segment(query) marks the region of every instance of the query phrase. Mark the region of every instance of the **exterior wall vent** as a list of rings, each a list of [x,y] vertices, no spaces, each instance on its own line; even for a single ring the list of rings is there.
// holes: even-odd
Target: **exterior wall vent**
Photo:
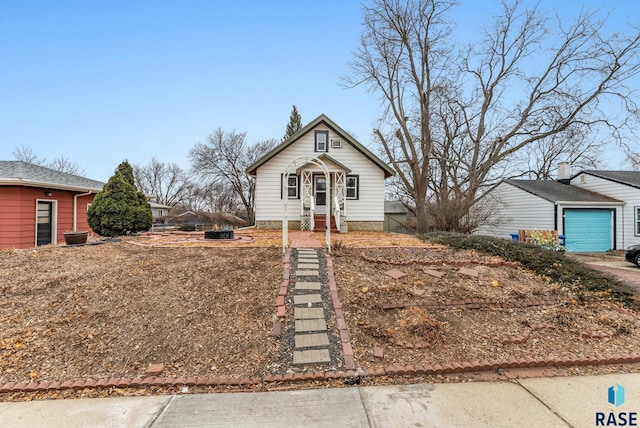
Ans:
[[[342,146],[342,140],[340,139],[331,139],[331,147],[334,148],[341,148]]]

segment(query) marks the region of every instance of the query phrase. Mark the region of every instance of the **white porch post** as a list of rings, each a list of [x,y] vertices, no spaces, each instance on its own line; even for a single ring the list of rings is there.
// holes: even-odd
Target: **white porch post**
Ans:
[[[331,212],[330,214],[330,209],[326,209],[325,215],[326,221],[325,220],[326,238],[327,252],[330,253],[331,249],[331,240],[330,231],[331,227],[330,218]],[[326,180],[327,186],[327,197],[326,202],[328,203],[328,207],[330,207],[331,195],[331,188],[332,190],[331,184],[330,175],[328,171],[325,166],[325,172],[324,172]]]
[[[282,225],[283,253],[285,253],[288,246],[288,206],[287,208],[288,194],[287,187],[284,185],[288,183],[288,179],[289,173],[287,169],[287,173],[283,175],[282,189],[282,193],[284,208],[283,218]]]

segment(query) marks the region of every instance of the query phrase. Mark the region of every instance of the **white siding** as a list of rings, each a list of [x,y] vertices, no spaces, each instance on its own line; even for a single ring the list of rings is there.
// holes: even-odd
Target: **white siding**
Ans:
[[[634,224],[634,208],[640,206],[640,189],[636,188],[609,180],[582,173],[571,179],[571,184],[606,196],[626,202],[623,207],[618,207],[616,211],[616,249],[623,249],[630,245],[640,244],[640,236],[635,235]],[[584,176],[584,182],[580,179]]]
[[[501,182],[478,202],[492,205],[492,209],[497,213],[491,218],[498,219],[498,225],[484,225],[474,232],[478,235],[485,235],[503,238],[510,238],[510,234],[516,233],[520,230],[554,230],[554,203],[534,195],[505,182]]]
[[[384,171],[343,139],[341,148],[330,148],[326,154],[351,170],[350,174],[359,175],[359,200],[346,200],[347,221],[384,221]],[[314,152],[314,130],[329,130],[329,140],[340,137],[324,125],[321,124],[258,168],[256,175],[256,221],[281,221],[283,217],[283,201],[280,197],[281,187],[281,177],[290,162],[300,156],[318,156],[323,153]],[[299,220],[301,199],[288,199],[287,206],[289,220]],[[337,166],[325,161],[330,172],[341,171]],[[319,167],[316,171],[321,172]]]

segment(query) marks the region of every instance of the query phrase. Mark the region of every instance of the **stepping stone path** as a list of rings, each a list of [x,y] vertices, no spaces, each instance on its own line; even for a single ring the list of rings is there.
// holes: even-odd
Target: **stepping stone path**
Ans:
[[[293,299],[294,308],[295,332],[294,336],[295,344],[293,359],[293,365],[330,363],[331,359],[329,351],[329,341],[321,291],[323,287],[320,275],[320,263],[319,256],[321,250],[297,248],[297,265],[293,272],[296,278]]]

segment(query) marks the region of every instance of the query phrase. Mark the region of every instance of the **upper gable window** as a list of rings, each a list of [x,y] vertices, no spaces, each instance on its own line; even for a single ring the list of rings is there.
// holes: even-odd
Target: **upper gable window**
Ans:
[[[327,152],[328,150],[329,132],[327,131],[315,131],[315,151],[318,152]]]

